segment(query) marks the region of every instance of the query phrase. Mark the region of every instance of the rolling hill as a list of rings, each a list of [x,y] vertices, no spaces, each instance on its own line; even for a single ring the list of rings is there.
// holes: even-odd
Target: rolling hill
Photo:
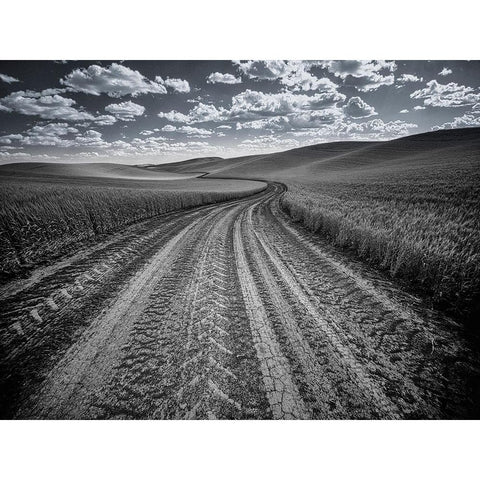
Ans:
[[[18,163],[8,164],[0,166],[0,176],[29,177],[84,177],[108,179],[135,180],[178,180],[195,177],[197,175],[191,175],[165,171],[158,171],[150,170],[140,167],[120,164],[100,163],[63,163],[30,162],[26,163]]]
[[[201,158],[154,167],[149,170],[185,174],[198,172],[207,173],[211,176],[289,180],[316,181],[319,176],[356,173],[356,175],[383,168],[397,170],[404,167],[412,168],[429,166],[434,167],[440,162],[456,161],[459,157],[470,158],[477,156],[480,151],[480,128],[465,128],[467,129],[443,130],[420,134],[382,142],[340,142],[324,143],[271,154],[249,156],[225,159],[215,157]]]

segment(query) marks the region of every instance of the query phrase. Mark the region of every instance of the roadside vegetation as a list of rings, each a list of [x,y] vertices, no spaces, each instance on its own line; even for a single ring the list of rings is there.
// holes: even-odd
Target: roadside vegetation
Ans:
[[[0,177],[0,254],[1,276],[6,277],[81,247],[85,242],[119,230],[131,224],[165,213],[242,197],[263,189],[263,184],[245,181],[186,180],[171,182],[112,182],[104,181],[102,186],[79,182],[77,178],[70,181],[64,179],[47,181],[37,178],[17,179]]]
[[[332,172],[318,176],[316,182],[306,179],[303,183],[286,181],[289,190],[282,199],[283,208],[295,220],[301,222],[312,231],[319,233],[333,244],[353,251],[361,258],[398,279],[407,281],[410,286],[418,288],[431,297],[435,303],[461,314],[472,315],[478,307],[480,284],[480,173],[477,156],[439,159],[438,163],[414,162],[401,168],[390,167],[343,172]]]

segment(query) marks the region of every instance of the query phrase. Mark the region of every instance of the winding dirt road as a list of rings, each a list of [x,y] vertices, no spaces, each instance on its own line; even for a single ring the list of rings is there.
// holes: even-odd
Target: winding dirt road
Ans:
[[[479,361],[460,326],[436,312],[423,308],[420,301],[402,292],[394,284],[326,244],[290,220],[279,208],[283,186],[271,183],[264,192],[244,199],[170,214],[133,226],[103,243],[35,273],[32,277],[7,286],[0,292],[1,312],[0,406],[2,418],[106,419],[190,419],[469,418],[478,414]]]

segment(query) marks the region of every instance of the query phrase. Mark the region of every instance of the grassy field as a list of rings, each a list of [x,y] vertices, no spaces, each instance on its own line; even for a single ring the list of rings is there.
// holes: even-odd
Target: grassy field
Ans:
[[[99,236],[117,231],[126,226],[164,213],[227,200],[244,196],[265,188],[263,183],[244,181],[224,181],[205,179],[175,180],[165,181],[153,179],[145,180],[135,180],[115,176],[84,178],[76,175],[69,178],[64,169],[59,176],[49,171],[48,175],[31,173],[23,166],[19,171],[9,166],[8,173],[0,172],[0,256],[1,274],[3,278],[56,257],[67,252],[72,252],[86,242]]]
[[[480,288],[480,128],[433,132],[387,142],[342,142],[315,145],[285,152],[226,160],[209,159],[207,166],[212,175],[266,179],[280,181],[287,185],[288,190],[283,199],[283,207],[293,218],[338,246],[354,252],[362,259],[391,276],[403,281],[410,287],[425,294],[436,304],[462,317],[474,316],[478,311]],[[190,169],[173,167],[172,171],[185,173]]]

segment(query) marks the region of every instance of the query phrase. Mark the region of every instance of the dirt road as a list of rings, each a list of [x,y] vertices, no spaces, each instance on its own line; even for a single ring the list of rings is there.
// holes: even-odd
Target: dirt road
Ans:
[[[272,184],[263,192],[249,198],[162,216],[132,227],[103,243],[37,272],[30,278],[7,286],[0,292],[1,312],[0,408],[2,418],[264,419],[391,418],[467,418],[478,415],[479,360],[461,327],[438,313],[424,308],[419,300],[402,292],[392,283],[329,246],[294,223],[279,208],[283,186]]]

